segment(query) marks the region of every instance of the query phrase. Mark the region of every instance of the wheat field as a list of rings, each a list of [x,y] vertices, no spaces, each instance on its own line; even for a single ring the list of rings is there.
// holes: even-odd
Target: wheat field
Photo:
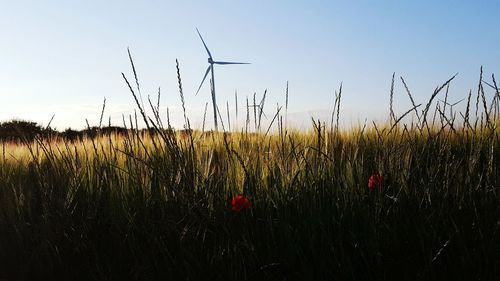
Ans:
[[[276,130],[209,132],[198,130],[176,130],[161,123],[152,104],[152,116],[146,115],[131,86],[139,112],[150,130],[139,130],[130,120],[126,133],[90,136],[76,142],[57,137],[2,143],[0,165],[0,277],[10,280],[363,280],[494,280],[500,273],[500,154],[498,106],[499,92],[494,80],[488,84],[495,92],[492,101],[486,101],[482,79],[476,96],[469,95],[465,112],[454,112],[444,103],[433,104],[438,95],[447,95],[447,89],[453,78],[441,85],[424,105],[416,105],[408,89],[413,108],[397,117],[392,108],[392,90],[389,122],[382,124],[373,123],[347,129],[339,128],[340,93],[337,98],[331,121],[313,121],[309,132],[290,129],[283,125],[283,112],[278,111],[273,119]],[[243,207],[234,209],[234,199],[239,195],[247,201]],[[381,176],[375,187],[368,185],[373,175]]]

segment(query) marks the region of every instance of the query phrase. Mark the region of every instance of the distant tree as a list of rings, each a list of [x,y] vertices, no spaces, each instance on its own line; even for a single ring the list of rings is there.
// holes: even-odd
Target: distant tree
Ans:
[[[67,140],[72,141],[70,142],[78,141],[82,141],[83,139],[83,132],[81,131],[77,131],[70,128],[67,128],[66,130],[61,133],[61,136]]]
[[[94,126],[83,130],[82,132],[84,136],[85,136],[92,139],[97,138],[95,137],[99,136],[100,130],[100,128],[96,126]]]
[[[1,123],[0,124],[0,140],[5,141],[24,141],[22,140],[30,141],[34,141],[35,137],[41,135],[44,130],[41,126],[34,122],[22,120],[13,120]]]
[[[100,129],[100,134],[103,135],[109,135],[114,134],[123,136],[126,135],[128,130],[126,128],[115,126],[108,126]]]

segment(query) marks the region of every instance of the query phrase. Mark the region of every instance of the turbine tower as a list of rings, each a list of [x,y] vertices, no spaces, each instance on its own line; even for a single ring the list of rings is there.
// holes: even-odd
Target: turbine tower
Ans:
[[[201,88],[205,80],[209,73],[210,71],[211,73],[211,77],[212,85],[211,90],[213,107],[214,115],[214,126],[216,131],[218,130],[217,119],[217,109],[216,100],[215,87],[214,68],[214,64],[224,65],[233,64],[249,64],[251,63],[237,62],[230,62],[218,61],[214,61],[212,55],[207,46],[198,29],[196,28],[198,34],[207,52],[208,56],[208,61],[209,65],[202,80],[196,94],[197,95]]]

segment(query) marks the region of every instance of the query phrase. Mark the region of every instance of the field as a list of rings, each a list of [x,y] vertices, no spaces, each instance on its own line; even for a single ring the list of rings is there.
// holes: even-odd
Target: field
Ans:
[[[445,99],[451,78],[434,92],[428,102],[420,107],[416,105],[398,118],[390,107],[390,122],[347,129],[339,129],[340,92],[331,122],[313,121],[310,131],[289,130],[283,123],[283,112],[277,111],[274,120],[276,130],[213,132],[194,130],[175,131],[161,123],[157,115],[147,116],[137,100],[138,112],[151,129],[140,132],[131,120],[127,133],[104,135],[71,142],[61,138],[38,138],[20,143],[3,142],[0,161],[0,278],[11,280],[494,280],[500,275],[500,146],[498,124],[498,88],[492,101],[487,103],[481,79],[477,95],[468,96],[466,112],[458,114],[444,103],[434,104],[439,94]],[[238,194],[252,202],[235,211],[232,201]]]

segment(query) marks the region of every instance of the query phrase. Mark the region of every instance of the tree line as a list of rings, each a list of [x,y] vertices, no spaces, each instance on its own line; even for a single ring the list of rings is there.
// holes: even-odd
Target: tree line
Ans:
[[[99,127],[95,126],[80,130],[76,130],[69,128],[62,131],[55,130],[49,126],[44,127],[35,122],[23,120],[12,120],[0,123],[0,141],[24,142],[25,141],[30,142],[38,138],[46,139],[51,138],[62,138],[71,141],[80,141],[87,137],[91,138],[104,135],[117,134],[126,134],[129,130],[123,127],[113,126]]]

